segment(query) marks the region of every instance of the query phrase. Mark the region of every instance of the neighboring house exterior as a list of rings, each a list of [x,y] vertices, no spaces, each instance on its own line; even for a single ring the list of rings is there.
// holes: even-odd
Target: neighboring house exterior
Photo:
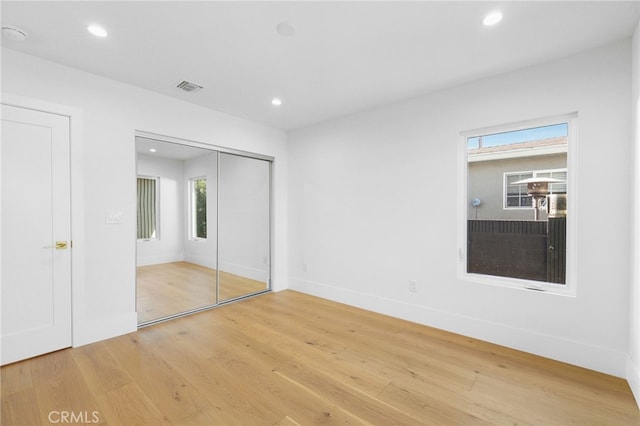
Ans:
[[[567,159],[567,136],[499,146],[477,148],[468,150],[468,188],[467,201],[468,209],[467,218],[472,219],[526,220],[533,220],[533,210],[530,197],[526,193],[526,185],[513,185],[512,183],[522,179],[538,176],[551,177],[564,181],[566,183],[553,184],[550,189],[554,193],[566,193]],[[478,207],[474,207],[472,202],[476,198],[482,202]],[[541,209],[540,219],[546,219],[546,213]]]

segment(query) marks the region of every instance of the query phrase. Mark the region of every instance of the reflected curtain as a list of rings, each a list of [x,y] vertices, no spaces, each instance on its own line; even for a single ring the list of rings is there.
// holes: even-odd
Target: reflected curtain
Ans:
[[[152,178],[137,178],[137,238],[141,239],[156,238],[156,179]]]

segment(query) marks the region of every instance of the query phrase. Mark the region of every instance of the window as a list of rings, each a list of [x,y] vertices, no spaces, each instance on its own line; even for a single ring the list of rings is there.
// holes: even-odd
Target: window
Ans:
[[[549,184],[549,194],[566,194],[567,169],[557,169],[555,170],[519,172],[504,172],[504,178],[505,192],[504,205],[504,209],[515,208],[524,208],[533,209],[532,197],[527,193],[527,184],[522,183],[518,184],[517,182],[527,179],[539,177],[544,177],[558,180],[561,182]],[[542,208],[546,206],[546,198],[541,204]]]
[[[189,180],[190,194],[190,238],[195,240],[207,238],[207,182],[206,178],[193,178]]]
[[[146,240],[159,238],[158,231],[158,196],[159,178],[153,177],[137,177],[137,238]]]
[[[532,207],[531,198],[527,193],[527,184],[516,184],[516,182],[533,177],[533,172],[525,172],[523,173],[505,173],[505,194],[506,192],[504,208],[524,208],[522,207],[530,208]]]
[[[464,190],[460,193],[465,205],[461,209],[461,247],[459,256],[463,278],[486,283],[569,294],[574,291],[573,284],[569,286],[567,276],[571,276],[571,269],[575,263],[574,255],[570,250],[573,246],[567,236],[573,235],[568,225],[572,226],[571,188],[569,160],[569,147],[573,145],[576,132],[576,116],[572,115],[554,119],[479,130],[464,133]]]

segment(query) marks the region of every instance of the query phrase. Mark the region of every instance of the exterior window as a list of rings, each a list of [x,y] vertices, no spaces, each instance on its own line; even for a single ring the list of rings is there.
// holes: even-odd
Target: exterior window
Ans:
[[[190,203],[190,219],[191,227],[190,234],[191,239],[207,239],[207,182],[206,178],[194,178],[189,180],[191,202]]]
[[[506,195],[505,200],[505,208],[532,208],[531,198],[527,193],[527,184],[514,184],[516,182],[533,177],[533,173],[529,172],[530,173],[505,173],[505,191]]]
[[[551,289],[564,294],[567,281],[567,217],[574,213],[566,207],[569,194],[568,142],[574,137],[575,116],[566,116],[561,119],[538,121],[532,126],[522,125],[506,126],[490,131],[469,132],[465,134],[466,158],[465,224],[464,231],[466,250],[461,250],[460,259],[464,261],[465,276],[492,284],[514,285],[543,291]]]
[[[566,194],[567,169],[558,169],[557,170],[518,172],[510,172],[504,173],[505,196],[504,205],[504,209],[515,208],[524,208],[533,209],[532,197],[527,193],[527,184],[522,183],[518,184],[516,183],[531,178],[550,178],[560,181],[557,183],[549,183],[549,194]],[[541,207],[546,207],[546,198],[541,202]]]
[[[151,239],[159,239],[158,226],[158,196],[159,178],[151,177],[137,177],[137,238],[146,240]]]

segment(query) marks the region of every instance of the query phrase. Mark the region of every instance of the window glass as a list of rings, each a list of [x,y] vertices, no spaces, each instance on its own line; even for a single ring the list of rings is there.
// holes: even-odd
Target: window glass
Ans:
[[[559,169],[557,170],[518,172],[507,172],[504,174],[505,180],[505,209],[512,208],[526,208],[531,209],[534,207],[532,203],[532,197],[527,193],[527,183],[518,183],[524,180],[532,178],[549,178],[559,181],[556,183],[549,183],[548,190],[548,194],[566,194],[566,185],[567,173],[566,169]],[[546,198],[541,200],[540,207],[546,207]]]
[[[531,200],[527,193],[527,184],[516,184],[516,182],[533,177],[533,173],[529,172],[529,173],[505,173],[506,187],[506,201],[505,205],[507,208],[512,207],[532,207]]]
[[[467,136],[467,273],[489,275],[560,284],[564,284],[566,279],[566,201],[568,184],[567,161],[569,130],[569,122],[560,122],[545,126],[503,131],[496,133],[479,134]]]

